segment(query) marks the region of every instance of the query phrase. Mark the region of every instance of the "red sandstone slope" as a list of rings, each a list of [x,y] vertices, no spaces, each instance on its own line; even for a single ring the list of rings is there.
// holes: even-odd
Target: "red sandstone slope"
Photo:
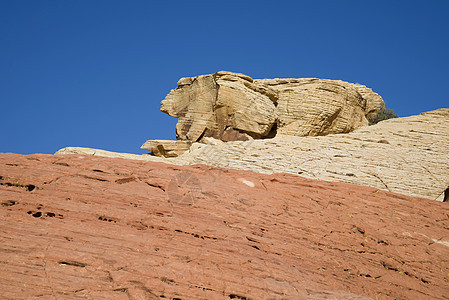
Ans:
[[[9,299],[267,299],[384,299],[449,299],[449,205],[445,203],[399,195],[353,185],[310,180],[287,174],[265,175],[249,172],[198,166],[181,167],[149,162],[73,155],[64,156],[0,154],[0,299]]]

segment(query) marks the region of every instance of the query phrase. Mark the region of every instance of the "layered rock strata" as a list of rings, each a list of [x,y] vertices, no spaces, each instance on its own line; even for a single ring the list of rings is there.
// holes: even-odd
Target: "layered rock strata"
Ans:
[[[412,196],[416,196],[443,201],[444,192],[449,185],[449,109],[440,109],[415,116],[387,120],[374,125],[360,128],[350,133],[311,137],[299,137],[279,134],[273,139],[223,142],[194,143],[188,151],[179,157],[166,159],[147,155],[134,155],[118,154],[99,150],[80,148],[64,148],[57,153],[82,153],[103,156],[123,156],[135,159],[150,160],[182,165],[189,164],[203,164],[238,169],[251,170],[262,173],[273,173],[284,172],[317,179],[351,183],[368,186]]]
[[[126,159],[95,157],[84,155],[32,155],[0,154],[0,299],[7,299],[313,299],[447,299],[449,269],[448,256],[449,205],[443,203],[386,192],[374,188],[313,180],[289,174],[265,174],[204,166],[179,166]]]
[[[244,74],[221,71],[214,74],[180,79],[177,88],[171,91],[161,103],[161,111],[179,119],[176,129],[177,139],[193,142],[201,141],[202,137],[211,137],[224,141],[246,140],[273,137],[278,133],[296,136],[314,136],[350,132],[357,128],[367,125],[368,119],[385,106],[380,96],[364,86],[341,81],[311,78],[293,79],[269,79],[255,80]]]
[[[190,149],[191,143],[187,141],[177,140],[179,141],[167,140],[149,140],[140,147],[143,149],[147,149],[152,152],[153,155],[161,157],[175,157],[180,155],[184,153]]]
[[[314,137],[299,137],[280,135],[273,139],[226,143],[217,146],[194,144],[195,149],[181,158],[186,164],[207,164],[217,166],[251,170],[264,173],[286,172],[317,179],[351,183],[374,187],[394,192],[442,201],[445,189],[449,186],[449,109],[441,109],[416,116],[386,120],[372,126],[360,128],[352,133]]]

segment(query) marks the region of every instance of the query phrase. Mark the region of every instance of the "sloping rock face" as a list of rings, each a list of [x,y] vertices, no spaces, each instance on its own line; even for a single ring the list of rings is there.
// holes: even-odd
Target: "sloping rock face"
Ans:
[[[80,155],[34,155],[0,154],[0,298],[5,299],[226,299],[446,299],[449,288],[449,204],[385,192],[375,188],[313,180],[289,174],[265,175],[251,172],[217,168],[202,165],[181,167],[151,162]]]
[[[297,137],[278,135],[275,139],[227,143],[215,146],[202,145],[182,157],[189,164],[203,163],[216,166],[251,170],[264,173],[286,172],[317,179],[351,183],[368,186],[408,195],[423,197],[436,200],[443,200],[445,190],[449,184],[449,109],[441,109],[416,116],[386,120],[372,126],[361,128],[348,134],[313,137]]]
[[[178,140],[199,141],[204,137],[211,137],[226,141],[257,139],[275,136],[278,132],[284,134],[296,136],[312,136],[325,135],[333,133],[346,133],[368,124],[368,119],[375,115],[384,105],[382,98],[370,89],[360,85],[347,83],[342,81],[307,78],[299,79],[272,79],[254,80],[248,76],[243,74],[221,71],[214,74],[180,79],[177,88],[171,91],[167,97],[161,103],[161,111],[179,119],[176,129]]]
[[[255,171],[267,174],[285,172],[316,179],[350,183],[373,187],[406,195],[423,197],[443,201],[444,191],[449,185],[449,109],[440,109],[415,116],[386,120],[372,126],[364,127],[347,134],[343,134],[311,137],[297,137],[278,134],[274,139],[239,141],[223,143],[194,143],[188,151],[179,157],[167,159],[146,155],[129,155],[82,148],[64,148],[57,153],[82,153],[90,155],[129,157],[133,159],[151,160],[181,165],[192,164],[204,164],[222,167]]]

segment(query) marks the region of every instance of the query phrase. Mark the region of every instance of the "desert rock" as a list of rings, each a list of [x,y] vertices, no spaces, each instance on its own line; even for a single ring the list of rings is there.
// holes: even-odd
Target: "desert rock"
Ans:
[[[365,113],[365,115],[368,121],[373,120],[376,115],[378,112],[385,108],[385,104],[381,96],[378,94],[374,92],[369,88],[364,85],[359,84],[355,84],[355,87],[360,95],[362,96],[362,98],[366,100]]]
[[[312,78],[294,79],[271,79],[255,80],[243,74],[221,71],[214,74],[180,79],[177,88],[171,91],[161,103],[161,111],[179,119],[176,129],[177,139],[195,142],[204,137],[213,137],[225,141],[246,140],[273,137],[278,133],[297,136],[324,135],[335,133],[346,133],[368,124],[368,118],[384,106],[382,98],[370,89],[364,86],[336,80],[329,80]]]
[[[403,194],[441,200],[445,189],[449,186],[449,152],[447,146],[449,142],[449,109],[441,109],[416,116],[386,120],[372,126],[363,127],[351,133],[312,137],[299,137],[279,135],[274,139],[227,143],[215,146],[205,145],[194,151],[185,154],[182,158],[185,163],[192,164],[202,163],[216,166],[250,170],[263,173],[286,172],[316,179],[351,183],[373,187]]]
[[[170,92],[166,99],[161,102],[161,111],[179,119],[176,129],[177,139],[195,142],[204,137],[214,137],[225,141],[232,140],[247,140],[253,137],[257,138],[267,135],[276,120],[275,106],[271,98],[275,97],[274,92],[264,87],[258,87],[248,75],[226,72],[219,72],[212,75],[204,75],[191,78],[182,78],[178,83],[178,88]]]
[[[367,103],[373,99],[383,101],[381,97],[376,94],[379,98],[369,97],[369,101],[363,95],[373,96],[368,93],[361,94],[356,85],[336,80],[330,80],[311,78],[304,78],[300,79],[266,79],[256,81],[259,83],[268,86],[278,92],[279,99],[277,108],[278,116],[277,133],[280,134],[296,136],[312,136],[325,135],[335,133],[347,133],[352,131],[357,128],[367,125],[366,111]],[[374,112],[377,103],[370,103],[369,106]]]
[[[163,157],[175,157],[184,153],[190,148],[191,144],[187,141],[177,140],[178,141],[168,140],[149,140],[142,145],[140,149],[148,149],[153,155]]]
[[[267,174],[283,172],[316,179],[350,183],[373,187],[406,195],[422,197],[435,200],[443,201],[445,189],[449,186],[449,154],[447,146],[449,142],[449,109],[440,109],[415,116],[386,120],[374,125],[360,128],[350,133],[311,137],[298,137],[278,134],[274,139],[235,141],[208,145],[201,143],[194,143],[188,151],[179,157],[164,160],[158,157],[130,155],[129,158],[146,160],[163,161],[168,163],[181,165],[194,164],[203,164],[236,169],[250,170]],[[81,153],[104,156],[122,156],[127,154],[104,152],[100,150],[78,148],[66,148],[57,153]]]
[[[265,174],[206,166],[176,166],[160,163],[77,154],[69,155],[32,155],[0,154],[0,299],[13,299],[277,299],[446,299],[449,288],[448,203],[439,202],[382,191],[376,188],[314,180],[290,174]]]

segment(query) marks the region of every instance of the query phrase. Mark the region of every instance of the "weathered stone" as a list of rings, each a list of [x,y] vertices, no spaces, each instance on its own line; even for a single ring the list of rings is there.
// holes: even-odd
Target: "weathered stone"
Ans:
[[[223,167],[251,170],[263,173],[287,172],[316,179],[351,183],[373,187],[407,195],[417,196],[442,201],[442,195],[449,184],[449,154],[447,146],[449,142],[449,109],[440,109],[415,116],[385,120],[375,125],[359,128],[352,133],[312,137],[299,137],[284,135],[279,135],[272,139],[256,140],[241,142],[225,143],[221,145],[207,145],[189,153],[181,159],[183,164],[205,164]]]
[[[192,78],[190,77],[184,77],[180,79],[177,84],[178,84],[178,86],[186,85],[190,85],[192,82]]]
[[[204,137],[214,137],[225,141],[236,140],[247,140],[253,138],[259,138],[267,135],[276,121],[276,115],[274,101],[276,96],[274,91],[266,87],[255,85],[250,77],[242,74],[221,71],[212,75],[204,75],[192,78],[182,78],[178,83],[178,88],[171,91],[167,97],[161,103],[161,111],[179,119],[176,129],[177,139],[195,142]]]
[[[269,97],[246,87],[241,81],[231,81],[218,79],[217,84],[219,85],[218,98],[215,107],[216,117],[219,133],[213,137],[223,138],[219,135],[229,127],[240,132],[243,132],[254,138],[260,138],[267,135],[276,121],[276,115],[275,106]]]
[[[167,140],[149,140],[141,146],[141,149],[148,149],[153,155],[161,157],[175,157],[180,155],[190,149],[191,143],[185,141],[177,140],[179,141]]]
[[[128,153],[121,153],[92,148],[80,147],[66,147],[57,151],[55,154],[56,155],[77,154],[89,156],[96,156],[112,158],[119,158],[137,160],[167,162],[172,158],[157,157],[149,154],[150,153],[141,155]]]
[[[179,140],[196,141],[202,136],[206,129],[213,127],[215,120],[214,107],[217,96],[217,86],[215,81],[213,75],[203,75],[191,79],[192,83],[188,84],[189,79],[182,79],[186,84],[180,86],[176,89],[171,91],[164,101],[161,102],[161,111],[165,112],[172,116],[179,118],[176,128],[177,138]]]
[[[227,76],[229,78],[239,78],[249,82],[253,82],[253,80],[250,76],[240,73],[231,72],[227,71],[219,71],[214,75],[217,77],[223,77]],[[232,79],[230,80],[235,80],[233,79]]]
[[[316,179],[350,183],[373,187],[407,195],[423,197],[443,201],[445,189],[449,186],[449,155],[447,145],[449,145],[449,109],[440,109],[415,116],[385,120],[375,125],[359,128],[352,133],[312,137],[302,137],[279,135],[272,139],[241,141],[211,144],[194,143],[189,151],[179,157],[164,160],[169,163],[181,165],[190,164],[202,164],[239,169],[250,170],[262,173],[274,173],[285,172]],[[88,149],[85,154],[101,156],[112,156],[110,152]],[[131,158],[159,161],[165,161],[161,158],[146,156],[132,156]],[[64,153],[84,153],[83,148],[70,148]]]
[[[0,299],[296,299],[300,300],[323,299],[383,299],[444,299],[448,295],[449,204],[385,192],[374,188],[307,179],[290,174],[262,174],[246,171],[216,168],[204,165],[190,166],[176,166],[159,163],[79,155],[21,155],[0,153]]]
[[[211,75],[205,75],[189,78],[181,78],[176,89],[171,91],[167,97],[161,103],[161,111],[179,119],[176,129],[177,139],[195,142],[204,137],[213,137],[226,141],[256,139],[274,137],[277,133],[297,136],[324,135],[335,133],[346,133],[368,124],[367,116],[369,119],[385,106],[381,97],[365,86],[336,80],[328,80],[311,78],[295,79],[269,79],[255,80],[244,74],[221,71]]]
[[[210,145],[214,145],[223,144],[224,142],[220,140],[210,137],[205,137],[201,139],[201,143]]]
[[[372,89],[360,84],[355,84],[355,86],[357,90],[362,97],[362,98],[366,100],[365,115],[368,121],[372,120],[376,115],[377,113],[385,108],[385,104],[381,96],[378,94],[372,91]]]
[[[273,79],[255,80],[255,82],[268,86],[278,92],[279,99],[277,108],[278,116],[278,120],[277,133],[295,136],[312,136],[325,135],[335,133],[347,133],[352,131],[357,128],[368,125],[368,122],[365,116],[365,109],[367,100],[362,97],[355,85],[341,81],[310,78],[303,78],[301,79]]]

